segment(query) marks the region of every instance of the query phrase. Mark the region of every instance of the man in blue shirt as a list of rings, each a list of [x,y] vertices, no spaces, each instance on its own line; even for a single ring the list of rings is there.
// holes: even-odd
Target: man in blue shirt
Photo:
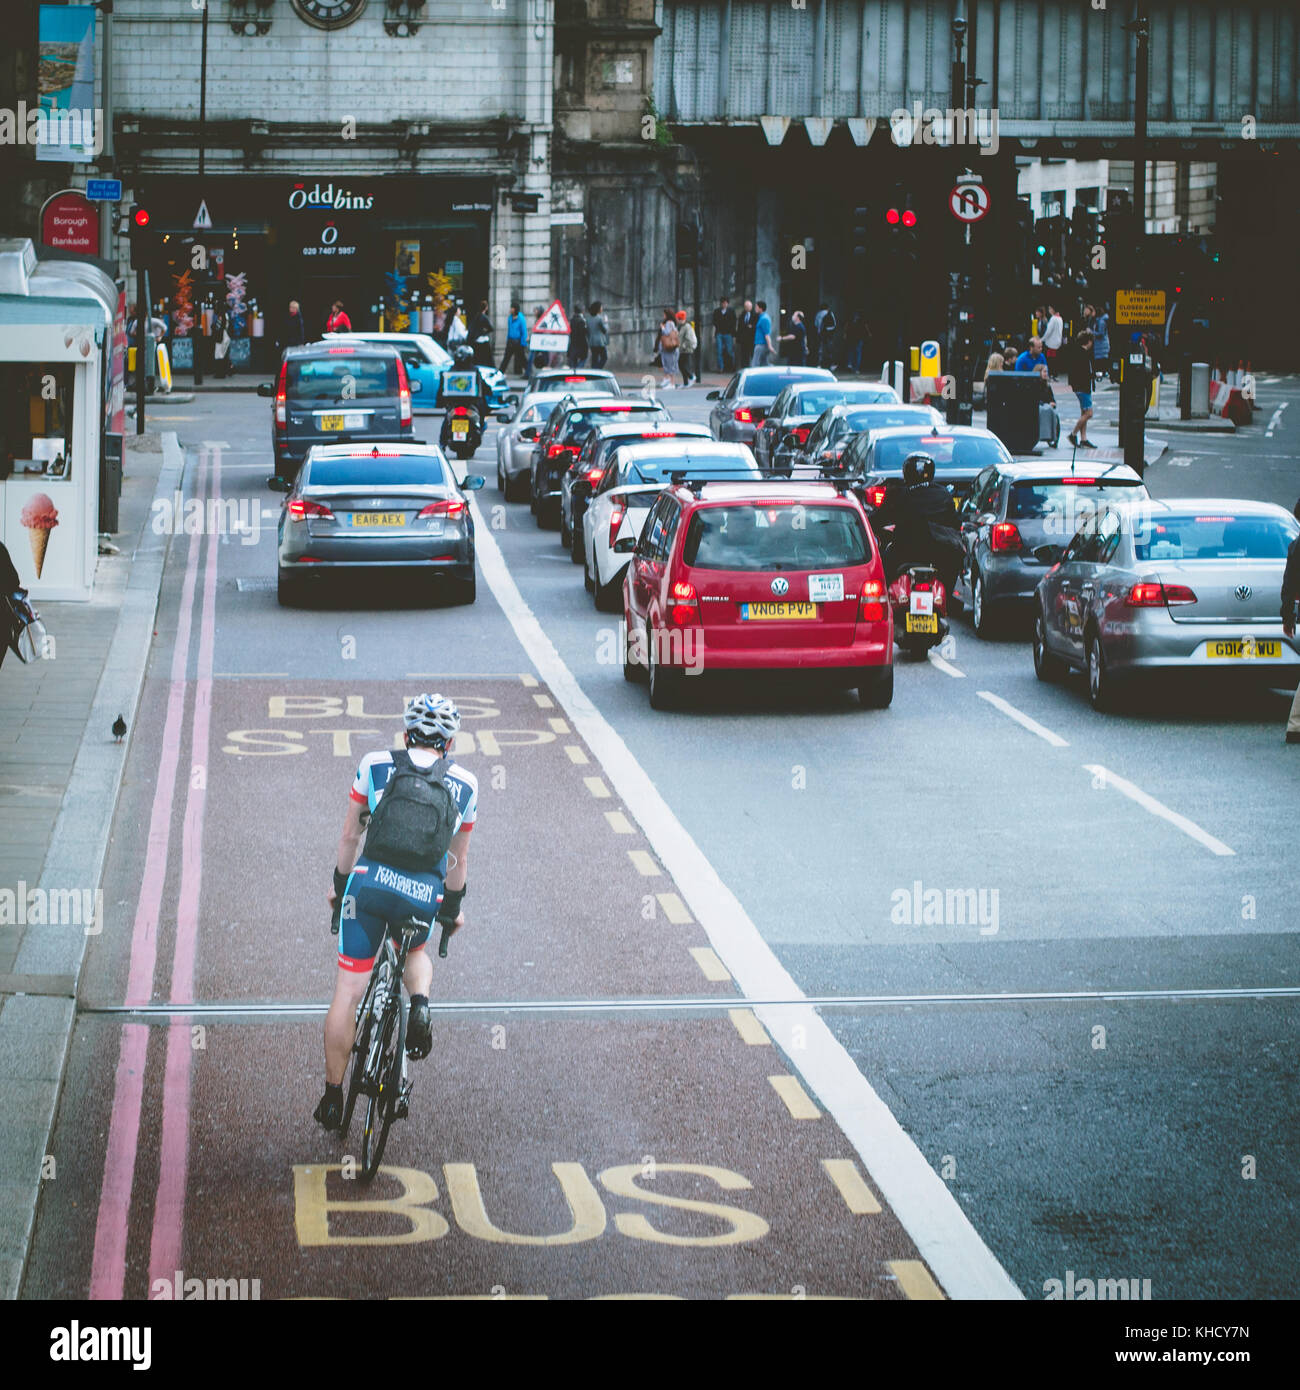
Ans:
[[[1040,375],[1046,375],[1048,366],[1047,360],[1043,352],[1043,343],[1041,337],[1034,336],[1030,339],[1028,349],[1018,356],[1015,363],[1015,371],[1020,372],[1038,371]]]
[[[758,367],[769,365],[773,361],[776,352],[772,337],[772,320],[767,311],[766,301],[759,300],[755,302],[760,315],[755,326],[754,345],[751,366]]]
[[[518,304],[511,304],[507,327],[507,340],[505,353],[501,365],[501,372],[508,372],[511,363],[517,361],[520,370],[526,372],[527,364],[525,345],[527,338],[527,323],[520,311]]]

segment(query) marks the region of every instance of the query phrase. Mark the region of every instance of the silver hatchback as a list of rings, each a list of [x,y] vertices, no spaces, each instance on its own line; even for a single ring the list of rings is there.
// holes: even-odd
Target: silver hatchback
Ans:
[[[1123,681],[1141,672],[1185,671],[1188,678],[1202,682],[1217,674],[1270,687],[1294,687],[1300,679],[1300,638],[1285,637],[1280,614],[1280,592],[1288,547],[1300,531],[1300,523],[1275,504],[1220,498],[1155,500],[1148,498],[1108,505],[1084,523],[1064,551],[1042,546],[1039,553],[1054,566],[1038,585],[1032,654],[1039,679],[1049,680],[1073,667],[1087,671],[1089,699],[1097,710],[1111,706]]]

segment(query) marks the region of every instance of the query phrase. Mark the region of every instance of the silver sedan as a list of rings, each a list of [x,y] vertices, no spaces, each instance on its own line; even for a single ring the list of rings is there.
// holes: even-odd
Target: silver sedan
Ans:
[[[528,394],[512,412],[504,412],[497,417],[501,424],[496,437],[497,461],[497,489],[505,494],[507,500],[523,500],[528,494],[531,461],[537,437],[547,421],[555,405],[569,394],[566,390]]]
[[[1279,599],[1288,546],[1300,531],[1300,523],[1275,504],[1221,498],[1156,500],[1148,498],[1109,504],[1085,522],[1064,551],[1046,545],[1037,552],[1054,566],[1038,585],[1033,644],[1035,671],[1046,681],[1073,667],[1087,672],[1090,703],[1099,710],[1111,707],[1123,682],[1141,673],[1181,670],[1200,682],[1215,673],[1269,687],[1294,687],[1300,679],[1300,640],[1283,633]]]

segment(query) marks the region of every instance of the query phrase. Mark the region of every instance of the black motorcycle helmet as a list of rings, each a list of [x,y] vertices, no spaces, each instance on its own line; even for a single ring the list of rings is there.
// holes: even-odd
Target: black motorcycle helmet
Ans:
[[[474,362],[474,350],[467,344],[460,344],[454,350],[452,355],[454,364],[458,367],[464,367]]]
[[[935,461],[928,453],[916,452],[909,455],[903,463],[902,474],[904,484],[909,487],[932,482],[935,474]]]

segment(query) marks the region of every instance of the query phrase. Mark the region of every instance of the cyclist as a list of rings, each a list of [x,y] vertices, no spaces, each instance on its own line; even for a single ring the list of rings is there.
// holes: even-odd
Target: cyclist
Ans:
[[[362,833],[397,765],[395,759],[407,759],[421,772],[451,754],[461,718],[455,703],[436,693],[422,694],[409,701],[404,712],[406,754],[379,750],[363,756],[351,788],[329,899],[339,934],[339,968],[324,1030],[326,1088],[313,1116],[327,1131],[340,1128],[343,1108],[342,1083],[356,1028],[356,1015],[387,925],[412,915],[432,919],[457,931],[465,923],[461,907],[466,889],[468,840],[476,818],[477,783],[473,774],[453,762],[443,768],[442,780],[456,807],[455,831],[445,860],[430,873],[392,867],[359,853]],[[426,930],[414,937],[404,976],[410,999],[406,1054],[416,1060],[428,1056],[432,1043],[428,993],[432,978],[432,963],[423,947],[430,933]]]

